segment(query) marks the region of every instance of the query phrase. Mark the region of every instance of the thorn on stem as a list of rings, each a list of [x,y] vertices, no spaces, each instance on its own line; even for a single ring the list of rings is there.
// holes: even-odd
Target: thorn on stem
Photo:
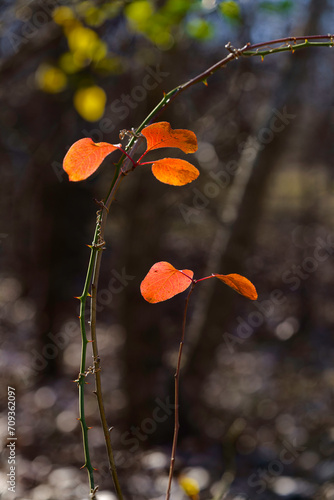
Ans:
[[[136,135],[136,131],[133,127],[131,130],[124,129],[120,130],[119,136],[121,140],[123,140],[125,136],[131,137],[140,137]]]
[[[105,248],[105,241],[101,241],[103,242],[97,243],[92,245],[91,248],[93,248],[99,250],[104,250]]]
[[[109,214],[109,209],[107,208],[103,202],[104,201],[100,201],[95,198],[93,200],[96,204],[102,208],[104,208]]]
[[[232,46],[231,42],[228,42],[225,46],[226,49],[233,55],[235,59],[238,59],[241,55],[242,57],[242,51]]]

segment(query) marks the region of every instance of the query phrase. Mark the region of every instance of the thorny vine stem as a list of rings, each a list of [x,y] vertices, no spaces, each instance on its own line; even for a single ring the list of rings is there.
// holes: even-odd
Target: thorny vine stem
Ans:
[[[109,429],[106,420],[101,388],[100,361],[96,336],[96,306],[97,286],[100,268],[101,257],[104,246],[104,232],[106,221],[110,206],[123,179],[126,174],[123,171],[126,164],[124,154],[116,166],[113,180],[107,197],[101,204],[102,209],[97,212],[97,219],[93,241],[89,246],[91,250],[90,257],[83,292],[79,298],[80,302],[80,326],[82,341],[80,371],[78,378],[79,396],[79,418],[81,425],[82,431],[85,462],[82,468],[87,468],[89,480],[91,500],[95,500],[95,494],[96,490],[93,473],[94,469],[92,465],[89,451],[88,428],[85,417],[84,395],[85,373],[87,347],[88,342],[86,331],[86,323],[85,319],[86,303],[91,285],[91,297],[92,295],[90,316],[91,334],[94,362],[95,388],[108,455],[110,470],[114,481],[115,487],[119,500],[123,499],[118,479],[112,451]],[[132,149],[133,154],[137,144]]]
[[[103,203],[101,210],[99,210],[97,215],[98,239],[99,249],[95,256],[95,260],[94,269],[92,275],[90,322],[92,346],[94,362],[95,392],[97,399],[102,427],[106,446],[109,464],[109,468],[112,476],[116,492],[119,500],[123,500],[123,496],[120,485],[116,468],[112,447],[110,433],[110,427],[107,422],[103,399],[101,381],[101,363],[98,350],[98,345],[96,331],[96,317],[97,293],[100,271],[102,255],[102,251],[104,248],[104,234],[106,222],[111,204],[115,197],[117,191],[126,174],[129,163],[135,164],[130,155],[125,155],[129,158],[121,164],[116,168],[117,176],[115,174],[112,187],[107,198]],[[140,143],[136,143],[131,150],[132,156]]]

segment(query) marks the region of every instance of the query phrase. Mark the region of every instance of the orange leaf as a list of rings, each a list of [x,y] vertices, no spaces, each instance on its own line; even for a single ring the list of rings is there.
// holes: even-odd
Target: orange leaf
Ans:
[[[199,176],[199,172],[197,168],[192,165],[188,162],[180,159],[170,158],[166,158],[159,160],[153,162],[152,169],[152,173],[160,182],[176,186],[182,186],[193,181]]]
[[[80,181],[86,179],[96,171],[106,156],[120,147],[120,144],[114,145],[104,142],[94,143],[91,138],[84,138],[77,141],[71,146],[64,159],[63,163],[63,167],[69,176],[69,181]]]
[[[142,282],[140,287],[141,293],[145,300],[151,303],[156,303],[164,301],[185,290],[190,286],[193,275],[193,271],[189,270],[183,270],[182,272],[176,269],[170,264],[167,262],[162,261],[153,265]]]
[[[256,300],[258,296],[255,286],[246,278],[238,274],[220,275],[222,274],[215,274],[213,275],[242,295],[252,300]]]
[[[177,129],[173,130],[168,122],[159,122],[148,126],[142,130],[142,135],[144,135],[147,141],[147,152],[158,148],[167,147],[179,148],[186,153],[194,153],[198,148],[196,135],[192,131],[184,129]]]

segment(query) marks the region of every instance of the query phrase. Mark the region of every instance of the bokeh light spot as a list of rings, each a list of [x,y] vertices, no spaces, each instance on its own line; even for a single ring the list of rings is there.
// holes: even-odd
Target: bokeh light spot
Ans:
[[[54,22],[59,25],[63,26],[67,24],[75,18],[73,11],[70,7],[65,6],[61,6],[55,8],[52,14]]]
[[[56,400],[56,395],[54,391],[49,387],[46,386],[39,388],[36,392],[34,396],[34,401],[36,405],[38,408],[43,409],[49,408],[53,406]]]
[[[57,428],[62,432],[71,432],[77,427],[78,423],[77,419],[77,415],[72,412],[73,411],[67,411],[67,410],[62,412],[57,416],[56,421]]]
[[[59,68],[45,64],[41,64],[37,70],[35,76],[38,87],[45,92],[50,93],[58,93],[62,91],[66,88],[67,84],[67,78],[64,72]]]
[[[77,111],[85,120],[93,122],[96,121],[102,117],[104,113],[106,101],[106,95],[103,89],[97,86],[91,86],[77,90],[74,96],[74,105]]]

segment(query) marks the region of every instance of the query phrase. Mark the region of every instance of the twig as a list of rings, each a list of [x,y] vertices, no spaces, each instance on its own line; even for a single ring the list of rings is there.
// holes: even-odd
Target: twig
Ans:
[[[278,53],[284,51],[293,51],[307,47],[314,46],[321,46],[334,47],[334,34],[328,34],[326,35],[315,35],[299,37],[289,37],[278,39],[256,44],[251,44],[247,43],[244,47],[237,49],[233,48],[229,42],[227,48],[231,53],[200,74],[185,83],[178,86],[167,93],[165,93],[163,98],[144,120],[135,131],[133,136],[125,149],[126,152],[132,147],[140,133],[146,125],[154,121],[171,102],[181,93],[192,86],[198,83],[204,82],[217,71],[225,66],[231,61],[240,57],[252,57],[257,56],[264,57],[265,55]],[[273,48],[262,52],[257,50],[260,48],[284,43],[288,45]],[[321,42],[314,42],[311,40],[324,40]],[[303,42],[297,45],[297,41]],[[290,45],[293,41],[293,46]]]
[[[189,301],[192,292],[196,284],[195,279],[192,284],[186,300],[183,319],[182,332],[177,361],[176,370],[174,377],[175,383],[175,407],[174,428],[174,432],[170,464],[169,477],[167,489],[166,494],[166,500],[169,500],[175,462],[176,449],[177,445],[179,426],[179,382],[181,362],[182,353],[184,342],[185,334],[186,318]]]

